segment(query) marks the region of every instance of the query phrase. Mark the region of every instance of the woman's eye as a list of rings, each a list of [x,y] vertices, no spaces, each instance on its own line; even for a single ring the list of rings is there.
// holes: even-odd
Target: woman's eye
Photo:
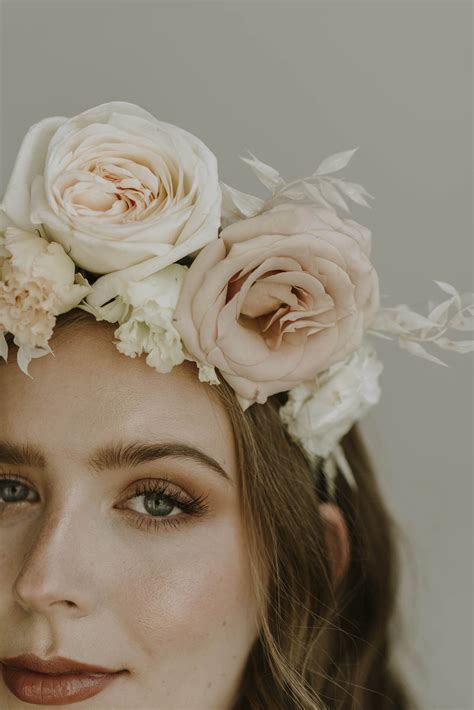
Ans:
[[[145,528],[157,530],[162,527],[171,526],[175,528],[195,517],[201,517],[210,509],[207,501],[207,495],[193,495],[183,493],[167,482],[154,480],[140,482],[136,488],[134,495],[128,498],[125,505],[119,506],[130,512],[134,519],[134,523],[137,528]]]
[[[132,504],[130,509],[142,514],[148,514],[155,517],[168,517],[174,511],[180,512],[182,508],[173,497],[166,495],[158,491],[152,491],[133,496],[130,500]]]
[[[20,503],[27,500],[36,501],[37,499],[36,493],[27,485],[15,479],[8,479],[4,480],[0,480],[0,502],[7,504],[11,504]]]

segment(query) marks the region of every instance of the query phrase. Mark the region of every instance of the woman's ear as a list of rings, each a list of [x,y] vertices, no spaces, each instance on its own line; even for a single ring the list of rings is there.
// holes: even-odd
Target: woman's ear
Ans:
[[[334,503],[322,503],[319,507],[319,511],[324,524],[326,548],[330,557],[333,582],[335,586],[341,581],[347,570],[350,558],[350,550],[348,528],[343,514],[340,508]]]

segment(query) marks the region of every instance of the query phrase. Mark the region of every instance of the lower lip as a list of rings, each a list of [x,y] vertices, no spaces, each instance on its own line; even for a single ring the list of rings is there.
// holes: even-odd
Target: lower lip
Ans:
[[[47,674],[9,667],[2,664],[2,673],[4,681],[9,690],[18,698],[27,703],[42,705],[62,705],[75,703],[95,696],[107,687],[114,678],[123,675],[123,672],[104,674],[69,673],[58,675]]]

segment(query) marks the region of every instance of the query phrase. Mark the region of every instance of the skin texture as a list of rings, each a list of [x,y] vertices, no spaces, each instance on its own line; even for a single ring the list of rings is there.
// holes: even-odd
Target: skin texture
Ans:
[[[16,475],[28,489],[28,501],[0,505],[0,658],[31,652],[43,658],[58,655],[119,670],[128,669],[129,673],[113,681],[102,693],[79,704],[88,708],[159,708],[169,710],[231,708],[251,646],[256,637],[255,608],[237,493],[238,471],[233,431],[222,406],[186,363],[163,376],[147,365],[144,358],[131,359],[119,353],[113,344],[113,326],[92,324],[56,337],[51,343],[55,354],[33,360],[30,365],[31,380],[19,370],[14,360],[0,367],[0,436],[11,443],[40,446],[48,463],[44,470],[33,465],[0,464],[0,473]],[[107,467],[99,474],[84,462],[94,449],[119,441],[127,443],[137,440],[148,443],[179,442],[196,447],[215,459],[228,474],[230,481],[204,464],[188,458],[167,457],[117,469]],[[206,496],[207,512],[196,518],[175,507],[166,517],[182,521],[175,527],[163,525],[163,514],[156,530],[137,526],[153,516],[144,508],[145,495],[135,498],[137,481],[167,478],[188,500],[190,495]],[[0,708],[43,707],[21,702],[8,690],[0,676]]]

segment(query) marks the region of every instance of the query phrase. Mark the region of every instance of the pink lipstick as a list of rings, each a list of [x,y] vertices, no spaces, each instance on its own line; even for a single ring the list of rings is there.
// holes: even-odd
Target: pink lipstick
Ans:
[[[116,678],[128,672],[127,670],[115,670],[83,663],[59,656],[44,660],[33,654],[24,654],[15,657],[0,659],[3,679],[6,685],[15,696],[24,702],[41,705],[63,705],[81,701],[94,696],[102,691]]]

